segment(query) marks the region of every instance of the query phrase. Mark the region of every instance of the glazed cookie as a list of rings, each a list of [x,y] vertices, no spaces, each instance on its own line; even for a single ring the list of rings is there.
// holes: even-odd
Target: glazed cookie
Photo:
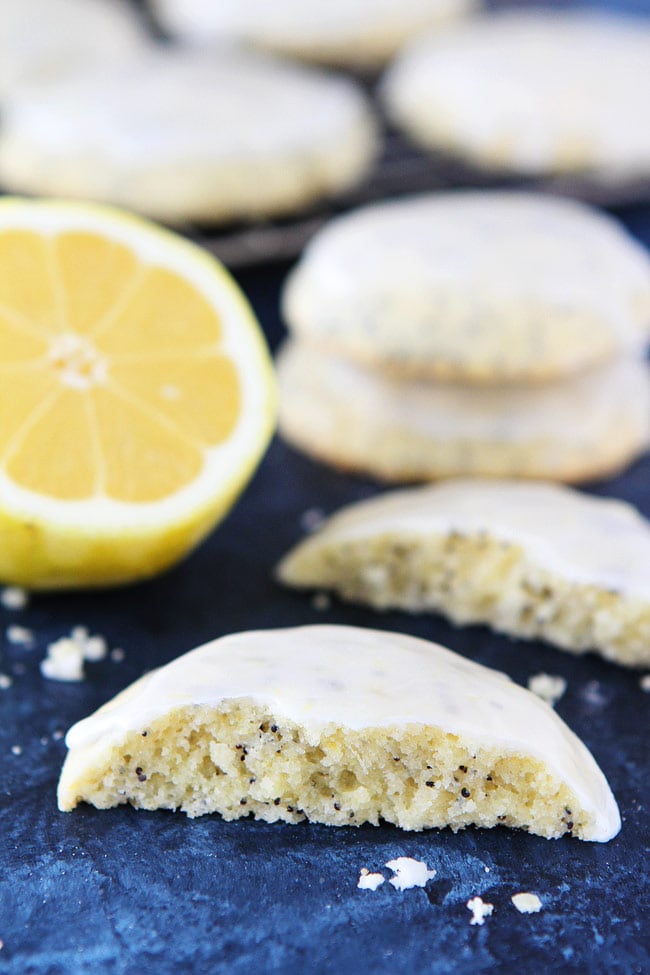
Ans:
[[[335,219],[314,237],[289,279],[284,295],[284,314],[291,331],[354,359],[404,374],[483,383],[548,380],[579,371],[646,340],[650,323],[650,258],[614,219],[576,202],[517,192],[459,192],[422,196],[372,205]]]
[[[170,51],[130,60],[118,74],[104,67],[16,93],[7,103],[0,135],[0,180],[12,191],[109,201],[167,221],[223,221],[286,213],[349,188],[366,174],[375,150],[375,126],[364,95],[352,81],[260,56],[223,50],[218,58]]]
[[[513,170],[528,174],[589,173],[613,183],[650,176],[650,128],[648,121],[650,42],[650,23],[645,19],[599,15],[588,11],[547,12],[539,11],[512,11],[475,20],[413,43],[396,61],[385,80],[384,99],[389,115],[418,143],[427,148],[451,152],[487,168]]]
[[[90,67],[100,61],[108,62],[115,68],[116,62],[127,55],[145,48],[147,41],[143,30],[127,0],[19,0],[2,0],[0,15],[0,98],[14,95],[16,87],[34,80],[46,82],[72,70]]]
[[[330,0],[326,3],[305,3],[299,0],[220,0],[153,0],[153,8],[164,28],[170,33],[187,40],[202,41],[219,38],[240,39],[287,54],[325,63],[341,64],[362,68],[375,68],[387,61],[406,41],[423,30],[453,21],[476,5],[476,0],[345,0]]]
[[[377,371],[361,367],[300,342],[289,341],[276,359],[280,391],[280,432],[296,447],[334,466],[395,482],[465,475],[535,478],[574,482],[612,475],[626,466],[650,445],[650,373],[644,361],[621,359],[580,376],[537,387],[473,387],[390,378]]]
[[[389,822],[410,830],[448,826],[456,830],[471,824],[489,827],[502,823],[553,839],[568,833],[585,840],[608,841],[620,830],[619,812],[606,780],[587,749],[547,704],[499,673],[457,655],[439,645],[399,634],[336,625],[238,633],[210,643],[147,675],[67,733],[68,754],[58,787],[59,808],[67,812],[84,800],[102,809],[128,802],[143,809],[179,808],[192,817],[217,811],[228,820],[250,815],[269,822],[310,820],[335,825]]]
[[[285,557],[277,571],[282,582],[300,588],[332,589],[346,600],[367,604],[376,609],[401,608],[415,613],[434,609],[457,623],[486,623],[498,631],[525,638],[540,637],[576,654],[594,650],[606,658],[631,666],[650,666],[650,524],[632,507],[620,501],[592,497],[557,485],[474,479],[447,481],[438,485],[392,492],[342,509]]]

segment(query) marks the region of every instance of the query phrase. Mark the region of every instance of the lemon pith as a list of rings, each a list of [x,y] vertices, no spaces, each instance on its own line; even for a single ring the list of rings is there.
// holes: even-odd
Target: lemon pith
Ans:
[[[275,416],[274,382],[269,353],[251,310],[228,273],[202,249],[139,218],[101,206],[15,199],[0,203],[0,580],[35,587],[109,585],[148,576],[173,563],[195,545],[229,508],[252,473],[272,433]]]

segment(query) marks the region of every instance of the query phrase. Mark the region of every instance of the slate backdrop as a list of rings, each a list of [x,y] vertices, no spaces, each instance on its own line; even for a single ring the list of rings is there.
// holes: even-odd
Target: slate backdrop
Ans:
[[[334,602],[328,612],[315,611],[308,597],[280,590],[271,579],[272,565],[301,534],[300,517],[311,506],[330,512],[343,503],[375,493],[377,486],[312,464],[276,440],[236,511],[189,560],[157,580],[121,591],[36,597],[23,613],[0,609],[0,632],[13,622],[33,628],[35,645],[25,650],[0,639],[0,671],[13,676],[13,686],[0,692],[0,934],[1,975],[106,975],[186,973],[429,973],[537,972],[650,973],[648,918],[649,695],[640,690],[639,675],[588,656],[577,659],[538,643],[509,642],[479,627],[457,629],[438,619],[373,613]],[[478,661],[505,671],[521,684],[538,671],[565,676],[569,687],[556,709],[594,752],[613,788],[623,813],[623,832],[608,845],[589,844],[569,839],[553,842],[504,829],[407,834],[389,826],[335,829],[309,824],[224,823],[216,815],[191,821],[178,814],[80,808],[71,815],[56,811],[55,788],[65,749],[55,734],[86,715],[142,673],[217,635],[241,629],[327,621],[396,629],[435,639]],[[38,665],[48,643],[81,623],[126,651],[125,661],[89,664],[87,681],[70,685],[41,679]],[[402,855],[423,859],[438,872],[425,888],[399,893],[387,883],[376,892],[356,889],[360,868],[381,869],[389,859]],[[252,270],[239,277],[274,345],[281,334],[276,302],[285,267]],[[591,489],[633,501],[650,517],[650,461],[647,457],[621,477]],[[618,211],[632,231],[650,246],[650,205]],[[496,907],[483,927],[470,927],[466,900],[477,893]],[[509,898],[518,891],[535,891],[544,902],[541,914],[519,916]],[[647,3],[631,0],[622,6],[647,12]]]

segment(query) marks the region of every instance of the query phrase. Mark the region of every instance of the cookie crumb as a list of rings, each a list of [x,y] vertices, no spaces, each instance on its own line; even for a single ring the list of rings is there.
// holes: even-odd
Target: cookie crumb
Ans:
[[[539,897],[535,894],[527,892],[521,892],[512,896],[511,900],[516,909],[523,914],[529,914],[538,913],[541,909],[542,903]]]
[[[361,567],[361,573],[363,582],[370,590],[381,590],[387,585],[389,576],[389,571],[386,565],[378,563],[372,563]]]
[[[639,682],[641,689],[645,692],[650,692],[650,673],[642,676]]]
[[[357,885],[358,889],[364,889],[375,890],[385,882],[385,878],[381,873],[375,872],[371,872],[365,867],[360,870],[360,876]]]
[[[53,732],[52,737],[53,740],[56,741],[63,739],[65,732],[62,730],[58,729]]]
[[[429,879],[433,878],[437,874],[435,869],[430,870],[425,862],[407,857],[400,857],[387,862],[385,866],[393,871],[395,876],[390,879],[389,883],[398,890],[404,890],[416,887],[424,887]]]
[[[13,683],[13,679],[8,675],[4,673],[0,673],[0,689],[5,690],[9,689]]]
[[[540,673],[530,677],[528,681],[528,689],[534,694],[552,706],[562,697],[566,690],[567,686],[567,682],[563,677],[544,673]]]
[[[48,645],[46,658],[41,661],[40,668],[42,675],[47,679],[71,682],[83,680],[85,675],[83,665],[84,660],[82,647],[78,642],[69,637],[63,637]]]
[[[316,507],[305,510],[300,519],[300,525],[303,530],[308,533],[314,532],[322,525],[325,520],[325,515],[323,510]]]
[[[110,651],[110,658],[113,662],[118,663],[122,662],[125,658],[125,652],[121,647],[116,647]]]
[[[486,917],[490,916],[494,910],[494,905],[488,902],[484,902],[480,896],[476,896],[467,901],[466,906],[472,913],[472,917],[470,920],[470,925],[483,925]]]
[[[34,639],[32,631],[25,627],[13,624],[6,629],[6,637],[9,643],[22,646],[28,646],[32,644]]]
[[[607,695],[603,689],[603,685],[598,680],[589,680],[581,691],[581,695],[587,704],[595,708],[599,708],[604,707],[607,703]]]
[[[318,611],[325,611],[329,609],[331,605],[331,599],[328,593],[324,592],[316,592],[312,598],[311,604],[314,609]]]
[[[16,586],[5,586],[0,593],[0,602],[5,609],[12,610],[22,610],[28,605],[29,599],[28,592],[23,588]]]
[[[107,644],[105,638],[96,634],[95,636],[87,636],[83,642],[83,653],[84,659],[92,662],[96,662],[105,658],[107,654]]]
[[[105,658],[107,653],[107,643],[104,637],[99,635],[91,635],[86,627],[82,626],[75,626],[70,633],[70,639],[80,646],[84,659],[92,662],[96,662]]]
[[[18,745],[13,745],[11,748],[11,753],[16,756],[20,756],[22,753],[22,747]]]
[[[46,658],[40,664],[41,673],[48,679],[67,681],[82,681],[85,676],[83,665],[85,661],[97,662],[105,658],[107,654],[107,643],[104,637],[99,635],[91,635],[85,626],[74,626],[69,636],[61,638],[48,645]]]

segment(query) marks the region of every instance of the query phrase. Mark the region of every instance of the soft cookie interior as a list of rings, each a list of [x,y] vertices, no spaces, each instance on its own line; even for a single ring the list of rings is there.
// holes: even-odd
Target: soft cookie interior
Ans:
[[[630,666],[650,665],[650,602],[606,587],[576,581],[544,568],[528,556],[523,547],[484,532],[451,532],[438,534],[379,533],[375,536],[318,542],[315,537],[287,557],[279,568],[279,578],[290,585],[332,589],[345,600],[366,604],[380,610],[398,608],[412,612],[440,611],[459,624],[488,623],[496,630],[527,638],[542,637],[565,649],[580,653],[596,649],[605,657]]]
[[[330,726],[315,740],[298,723],[279,717],[261,705],[241,700],[222,703],[221,707],[193,706],[175,709],[138,731],[132,731],[89,761],[74,753],[68,758],[59,787],[59,806],[67,811],[83,800],[103,809],[125,803],[144,809],[182,809],[190,818],[218,811],[227,821],[249,815],[268,822],[309,820],[332,825],[389,822],[409,830],[450,826],[455,832],[471,824],[487,827],[503,824],[553,839],[567,833],[580,837],[589,832],[590,818],[571,789],[550,772],[542,762],[524,754],[505,754],[493,747],[484,747],[433,726],[414,725],[356,730]]]

